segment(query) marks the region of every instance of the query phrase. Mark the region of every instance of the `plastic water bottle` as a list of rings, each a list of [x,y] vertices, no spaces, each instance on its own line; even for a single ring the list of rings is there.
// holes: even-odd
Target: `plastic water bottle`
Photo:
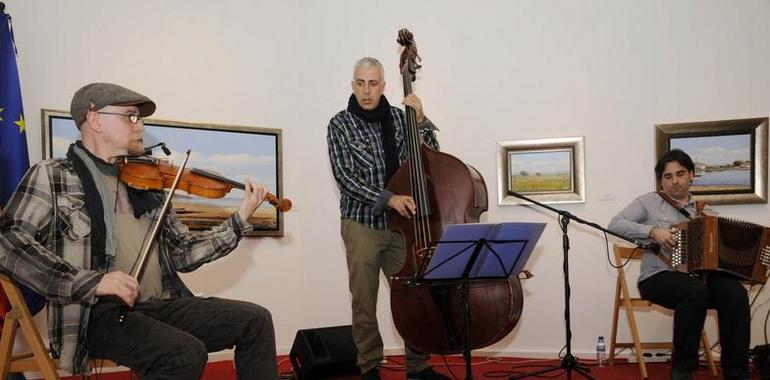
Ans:
[[[606,366],[607,357],[606,348],[606,343],[603,336],[599,336],[597,340],[596,347],[596,357],[597,365],[601,368]]]

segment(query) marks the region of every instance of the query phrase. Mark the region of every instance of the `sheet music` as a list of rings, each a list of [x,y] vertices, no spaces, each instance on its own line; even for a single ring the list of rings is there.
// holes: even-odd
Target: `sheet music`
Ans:
[[[506,278],[512,275],[518,275],[523,269],[545,227],[545,223],[510,223],[488,224],[473,223],[467,224],[448,225],[438,244],[423,278],[430,280],[462,278],[465,270],[480,239],[487,240],[486,245],[482,246],[478,256],[469,273],[467,278]]]

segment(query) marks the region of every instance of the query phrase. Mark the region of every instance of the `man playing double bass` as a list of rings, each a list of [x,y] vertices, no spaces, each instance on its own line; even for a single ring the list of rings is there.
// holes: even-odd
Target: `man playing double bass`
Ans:
[[[403,110],[391,106],[383,93],[385,86],[383,66],[375,58],[365,57],[356,62],[351,83],[353,91],[346,109],[336,114],[329,122],[327,139],[332,170],[340,191],[341,233],[345,246],[349,275],[349,287],[352,297],[352,314],[353,336],[358,353],[356,361],[364,379],[379,379],[379,365],[383,358],[383,343],[378,328],[376,309],[380,270],[388,277],[399,272],[405,263],[405,247],[401,236],[387,228],[384,211],[389,208],[408,218],[416,214],[416,205],[411,196],[394,194],[385,189],[386,183],[406,157],[405,131],[406,119]],[[432,370],[427,361],[430,355],[413,350],[407,343],[405,348],[407,379],[450,379]],[[436,128],[425,116],[420,100],[415,94],[409,94],[402,103],[415,110],[419,133],[425,143],[435,149],[439,149],[435,134]]]

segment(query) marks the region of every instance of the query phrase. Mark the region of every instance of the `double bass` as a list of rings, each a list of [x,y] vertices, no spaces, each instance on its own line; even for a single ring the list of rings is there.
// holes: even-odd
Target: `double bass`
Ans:
[[[487,189],[483,178],[477,170],[451,155],[434,150],[422,142],[417,128],[415,110],[406,106],[407,127],[406,134],[407,159],[394,173],[386,188],[393,193],[412,196],[417,206],[416,216],[405,218],[392,210],[386,215],[388,226],[403,236],[406,252],[406,260],[402,270],[390,277],[392,317],[398,332],[409,345],[423,352],[437,354],[454,354],[463,352],[466,342],[471,350],[488,346],[507,336],[520,319],[523,303],[523,295],[519,278],[515,276],[506,279],[467,283],[467,293],[470,309],[470,338],[467,342],[464,316],[465,304],[465,292],[457,285],[440,285],[421,283],[420,279],[432,254],[432,243],[440,239],[446,225],[478,222],[480,216],[488,207]],[[411,94],[419,59],[412,33],[404,29],[399,31],[398,43],[403,46],[400,63],[405,96]]]

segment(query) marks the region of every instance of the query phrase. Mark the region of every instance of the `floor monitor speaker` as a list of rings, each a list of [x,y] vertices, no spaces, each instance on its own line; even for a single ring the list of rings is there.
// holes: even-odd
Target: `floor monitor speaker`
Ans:
[[[289,356],[298,379],[322,379],[326,377],[358,373],[359,369],[356,365],[357,352],[352,338],[352,325],[308,329],[298,330]]]

